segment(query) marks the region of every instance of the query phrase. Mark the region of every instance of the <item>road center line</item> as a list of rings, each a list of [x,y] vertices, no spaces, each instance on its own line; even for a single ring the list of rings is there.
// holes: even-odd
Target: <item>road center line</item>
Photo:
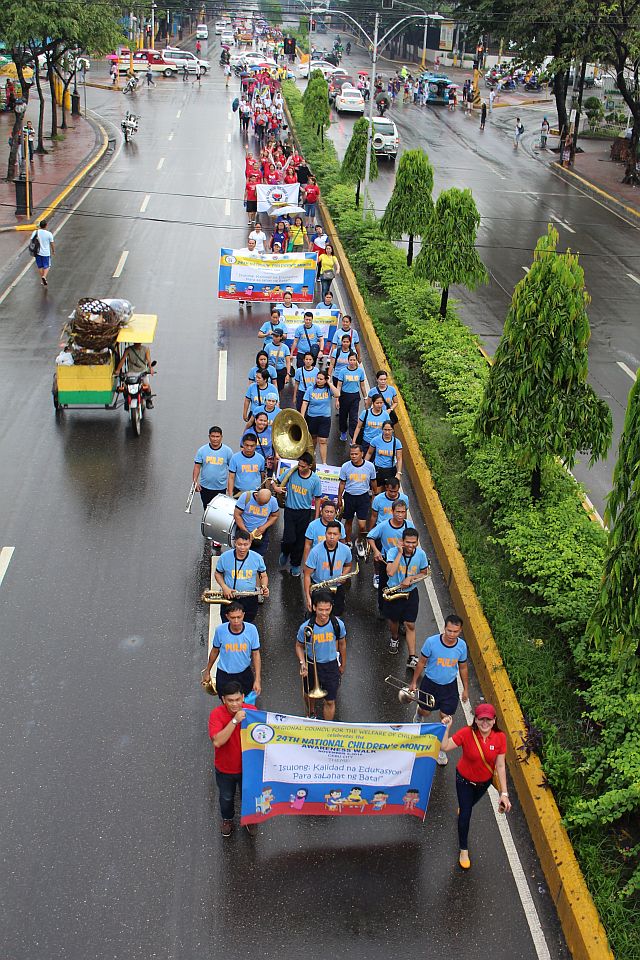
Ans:
[[[622,361],[616,361],[617,365],[635,382],[638,376]]]
[[[627,277],[637,284],[640,285],[640,279],[631,273],[627,273]]]
[[[157,168],[155,168],[159,171],[163,167],[165,160],[165,158],[163,157],[158,161]]]
[[[227,397],[227,350],[219,350],[218,377],[218,384],[217,397],[218,401],[225,401]]]
[[[146,210],[151,197],[149,194],[146,194],[142,202],[139,212],[144,213]]]
[[[226,168],[226,172],[229,173],[230,173],[232,168],[230,159],[227,160]]]
[[[13,555],[15,548],[12,546],[9,546],[0,548],[0,585],[1,585]]]
[[[230,216],[231,212],[231,203],[230,198],[226,198],[225,203],[225,214],[226,216]]]
[[[173,130],[169,135],[168,138],[169,141],[172,141],[174,136]]]
[[[179,119],[181,115],[181,109],[177,110],[176,119]]]
[[[230,143],[231,143],[231,133],[228,133],[227,136],[227,142]]]
[[[124,250],[121,255],[115,270],[111,277],[115,278],[119,278],[121,274],[129,254],[129,250]]]

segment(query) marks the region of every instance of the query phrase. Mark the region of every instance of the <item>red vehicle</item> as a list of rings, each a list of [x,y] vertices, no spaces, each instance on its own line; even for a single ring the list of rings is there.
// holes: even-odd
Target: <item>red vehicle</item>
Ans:
[[[133,67],[134,73],[146,73],[150,64],[153,73],[158,73],[168,77],[178,76],[178,65],[171,60],[165,59],[161,50],[141,49],[133,52]],[[123,48],[120,54],[119,69],[120,74],[129,74],[131,59],[130,52],[127,48]]]

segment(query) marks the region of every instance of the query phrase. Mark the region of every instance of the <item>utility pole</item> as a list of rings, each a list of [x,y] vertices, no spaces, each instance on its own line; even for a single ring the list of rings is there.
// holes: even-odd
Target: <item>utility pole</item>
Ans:
[[[367,138],[367,147],[363,193],[363,220],[366,219],[367,190],[369,185],[371,160],[371,150],[373,135],[373,111],[375,95],[376,66],[377,62],[379,25],[379,12],[376,12],[375,17],[374,33],[372,55],[372,68],[370,86],[369,113],[369,120]]]

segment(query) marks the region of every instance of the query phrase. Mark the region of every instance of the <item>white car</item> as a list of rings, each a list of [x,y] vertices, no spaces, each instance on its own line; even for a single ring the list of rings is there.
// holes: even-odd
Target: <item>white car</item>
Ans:
[[[337,113],[345,112],[358,113],[363,115],[365,110],[365,103],[361,92],[352,86],[344,84],[341,90],[337,93],[334,101],[334,105]]]
[[[400,139],[397,127],[393,120],[385,117],[383,118],[373,118],[373,132],[372,143],[377,156],[387,156],[391,161],[395,161],[400,147]]]
[[[181,71],[186,63],[188,72],[195,73],[196,69],[196,65],[199,61],[201,74],[205,75],[210,68],[209,61],[198,58],[194,54],[189,51],[183,50],[176,48],[167,48],[162,51],[164,59],[175,63]]]
[[[208,30],[208,26],[205,24],[198,24],[196,30],[196,39],[201,39],[208,40],[209,35]]]
[[[215,31],[216,35],[220,35],[229,30],[229,21],[225,20],[220,20],[215,23]]]
[[[220,36],[220,41],[221,45],[231,47],[235,47],[235,38],[233,33],[225,32]]]
[[[311,73],[315,70],[320,70],[325,78],[328,79],[331,75],[335,68],[333,64],[331,64],[326,61],[311,61]],[[309,74],[309,64],[308,61],[299,67],[300,77],[304,78],[308,78]]]
[[[340,67],[334,67],[332,70],[332,76],[336,77],[341,76],[349,76],[349,72],[345,69]]]

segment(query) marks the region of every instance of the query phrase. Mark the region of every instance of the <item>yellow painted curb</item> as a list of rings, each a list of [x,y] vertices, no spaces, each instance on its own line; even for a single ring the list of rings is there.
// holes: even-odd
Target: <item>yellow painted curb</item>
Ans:
[[[628,213],[640,219],[640,212],[633,208],[628,206],[618,199],[614,197],[568,168],[562,167],[562,171],[555,170],[556,175],[562,178],[565,174],[580,182],[586,188],[620,207]]]
[[[19,232],[37,229],[41,220],[47,220],[55,210],[69,194],[98,162],[102,157],[106,151],[108,146],[108,136],[105,129],[98,123],[98,126],[102,134],[102,143],[97,153],[87,164],[70,182],[42,213],[37,222],[30,224],[23,224],[17,225],[13,228]]]
[[[397,410],[399,431],[408,457],[405,458],[415,492],[456,611],[465,619],[464,635],[471,651],[480,684],[486,699],[495,705],[499,719],[510,740],[509,767],[569,948],[575,960],[612,960],[613,956],[605,932],[581,871],[552,793],[544,784],[544,774],[538,757],[534,755],[524,762],[516,750],[521,743],[525,727],[521,710],[469,574],[454,533],[442,506],[428,467],[423,457],[401,394]],[[354,275],[326,205],[319,199],[325,230],[332,235],[334,248],[341,265],[341,276],[353,305],[374,368],[391,369],[366,308]]]

